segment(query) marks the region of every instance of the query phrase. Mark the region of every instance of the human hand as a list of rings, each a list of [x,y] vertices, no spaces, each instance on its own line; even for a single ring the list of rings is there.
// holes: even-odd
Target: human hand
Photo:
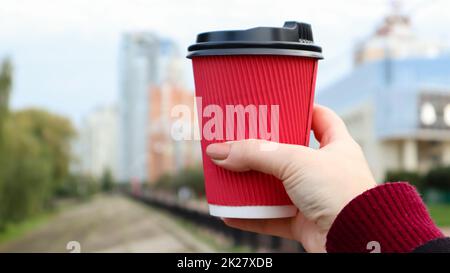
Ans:
[[[290,198],[299,210],[296,216],[291,218],[271,219],[224,219],[225,223],[234,228],[282,237],[299,241],[308,252],[325,252],[326,235],[338,213],[354,198],[365,191],[377,185],[369,169],[360,146],[350,136],[343,121],[331,110],[323,106],[315,105],[313,112],[312,129],[316,138],[320,143],[320,149],[316,150],[305,146],[275,143],[275,149],[262,149],[260,145],[269,145],[266,140],[248,140],[210,144],[205,151],[215,164],[226,169],[239,172],[253,170],[273,175],[281,180]]]

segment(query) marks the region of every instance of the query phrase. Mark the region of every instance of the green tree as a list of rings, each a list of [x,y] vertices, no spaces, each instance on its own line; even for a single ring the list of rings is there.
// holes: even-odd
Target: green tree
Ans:
[[[78,174],[70,174],[65,180],[63,184],[57,189],[54,195],[55,198],[59,198],[74,197],[83,200],[87,199],[99,191],[99,181],[90,176]]]
[[[0,208],[0,227],[10,221],[19,221],[27,217],[38,213],[44,209],[45,202],[51,196],[51,163],[42,158],[43,149],[38,140],[28,135],[20,125],[14,124],[13,120],[8,119],[5,125],[5,135],[4,141],[5,145],[0,158],[1,172],[0,176],[2,185],[1,191]]]
[[[9,110],[9,98],[11,94],[12,81],[12,64],[7,60],[2,63],[0,70],[0,229],[12,221],[19,221],[27,217],[38,213],[49,206],[56,191],[68,178],[70,156],[70,142],[75,133],[70,121],[65,118],[40,109],[29,109],[13,112]]]
[[[52,180],[52,190],[54,190],[62,185],[63,182],[67,179],[71,157],[70,143],[75,135],[75,131],[70,121],[64,117],[59,116],[40,109],[26,109],[13,114],[12,118],[17,125],[22,127],[25,134],[36,139],[42,148],[41,155],[43,159],[51,164]]]
[[[169,191],[174,189],[174,178],[171,174],[167,173],[164,173],[155,181],[154,186],[157,190],[158,189]]]
[[[203,196],[205,191],[204,180],[203,170],[201,168],[197,167],[191,167],[182,170],[176,175],[174,180],[175,188],[177,191],[182,187],[186,187],[191,189],[197,197]]]
[[[439,190],[449,192],[450,190],[450,166],[439,166],[431,169],[429,171],[425,176],[426,186],[431,189]]]
[[[5,120],[9,112],[9,97],[11,92],[12,84],[12,73],[13,69],[11,61],[7,59],[2,62],[2,63],[0,67],[0,127],[2,127]],[[1,133],[0,136],[1,138]]]
[[[175,193],[183,187],[189,188],[195,195],[199,197],[204,196],[205,192],[204,179],[203,171],[201,167],[195,166],[197,167],[191,167],[180,170],[179,172],[173,175],[167,173],[162,175],[154,184],[155,188]]]
[[[114,182],[114,181],[111,170],[109,169],[110,168],[106,169],[102,175],[101,180],[101,185],[102,191],[109,192],[113,189],[115,183]]]
[[[0,66],[0,229],[6,221],[5,213],[6,209],[4,205],[4,201],[6,197],[5,189],[6,185],[5,178],[9,170],[7,166],[9,162],[7,159],[6,150],[7,145],[5,143],[5,123],[9,115],[9,97],[11,92],[12,84],[12,63],[7,59],[2,62]]]
[[[35,109],[29,109],[13,113],[5,120],[3,134],[3,146],[0,161],[1,170],[0,175],[1,186],[0,191],[0,227],[9,221],[19,221],[29,216],[36,214],[49,207],[56,191],[67,178],[70,158],[70,140],[74,133],[71,123],[66,119],[43,110]]]
[[[398,181],[408,182],[413,185],[421,192],[423,192],[426,186],[424,182],[426,182],[425,181],[422,175],[417,172],[412,171],[396,170],[392,170],[387,172],[386,176],[385,181],[390,182],[400,182]]]

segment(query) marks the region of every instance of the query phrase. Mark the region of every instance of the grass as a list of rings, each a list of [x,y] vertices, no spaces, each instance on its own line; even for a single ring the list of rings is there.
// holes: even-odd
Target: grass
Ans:
[[[64,209],[71,207],[79,202],[72,198],[62,199],[57,201],[56,207],[50,210],[41,213],[35,216],[30,217],[22,221],[15,223],[11,223],[7,224],[5,228],[0,231],[0,245],[4,244],[11,241],[21,238],[29,232],[45,224],[54,216],[59,212]]]
[[[48,212],[32,217],[20,222],[7,224],[5,228],[0,233],[0,245],[10,241],[14,240],[23,236],[30,231],[35,229],[48,221],[48,220],[53,214],[53,212]]]
[[[429,204],[427,206],[432,218],[435,222],[437,226],[442,227],[450,227],[450,204]]]

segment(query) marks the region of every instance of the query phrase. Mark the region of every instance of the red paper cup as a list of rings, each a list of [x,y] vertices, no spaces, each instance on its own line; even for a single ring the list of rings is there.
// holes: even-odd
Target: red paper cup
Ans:
[[[306,55],[303,51],[310,51],[292,49],[287,52],[279,49],[268,51],[257,49],[245,48],[244,52],[226,49],[227,54],[218,54],[213,49],[203,50],[203,54],[191,54],[193,65],[199,123],[202,134],[201,142],[206,192],[210,213],[215,216],[237,218],[278,218],[294,216],[297,211],[286,192],[281,181],[273,176],[254,171],[237,173],[229,171],[215,165],[205,153],[207,146],[211,143],[252,138],[267,139],[289,144],[308,145],[309,141],[315,82],[319,56]],[[247,110],[247,114],[242,115],[242,109]],[[210,124],[215,124],[217,128],[212,128]],[[292,29],[287,27],[276,30]],[[220,119],[222,123],[213,123]],[[206,135],[210,132],[215,132],[211,135]],[[296,33],[300,33],[297,26]],[[237,114],[240,108],[241,115]],[[272,160],[269,156],[266,160]]]

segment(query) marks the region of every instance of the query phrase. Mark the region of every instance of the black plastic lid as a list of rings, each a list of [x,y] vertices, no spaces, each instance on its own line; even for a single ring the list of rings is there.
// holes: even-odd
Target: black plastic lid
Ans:
[[[187,57],[190,58],[200,56],[223,55],[288,55],[309,57],[323,59],[321,47],[314,44],[312,30],[310,24],[290,21],[284,23],[283,28],[267,27],[258,27],[245,30],[219,31],[207,32],[198,34],[196,43],[188,47],[189,53]]]

